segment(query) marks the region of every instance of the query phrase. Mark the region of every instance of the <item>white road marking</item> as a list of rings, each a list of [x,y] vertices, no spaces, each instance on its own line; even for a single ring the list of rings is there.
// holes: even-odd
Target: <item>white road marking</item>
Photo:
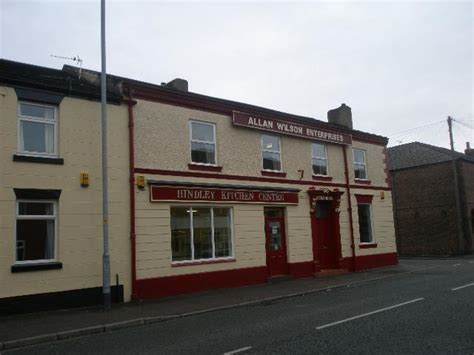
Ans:
[[[454,264],[451,266],[456,267],[462,265],[458,263],[459,264]]]
[[[451,291],[456,291],[467,287],[474,286],[474,283],[469,283],[471,284],[468,284],[454,288],[451,289]]]
[[[398,304],[384,308],[370,312],[356,316],[342,320],[316,327],[317,331],[318,330],[326,328],[346,322],[350,321],[367,316],[378,313],[382,312],[399,307],[413,303],[423,300],[425,299],[423,298],[418,298],[416,299]]]
[[[246,351],[252,349],[252,347],[250,346],[246,346],[248,347],[245,347],[238,349],[228,352],[224,353],[224,355],[230,355],[235,354]]]
[[[473,264],[474,262],[474,261],[471,261],[468,263]]]

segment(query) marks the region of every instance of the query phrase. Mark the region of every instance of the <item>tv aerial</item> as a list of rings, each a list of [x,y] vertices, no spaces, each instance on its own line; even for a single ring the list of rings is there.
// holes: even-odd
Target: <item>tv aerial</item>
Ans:
[[[59,56],[51,54],[50,56],[56,58],[70,60],[74,62],[78,65],[79,65],[79,80],[81,77],[82,65],[83,61],[79,56],[79,55],[72,57]]]

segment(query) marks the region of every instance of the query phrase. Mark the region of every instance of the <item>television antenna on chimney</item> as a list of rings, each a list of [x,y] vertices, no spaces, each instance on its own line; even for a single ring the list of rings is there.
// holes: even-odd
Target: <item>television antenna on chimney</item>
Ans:
[[[81,77],[82,66],[83,60],[78,56],[80,55],[74,56],[76,57],[71,57],[59,56],[51,54],[50,56],[56,58],[69,60],[74,61],[78,66],[79,64],[79,80]]]

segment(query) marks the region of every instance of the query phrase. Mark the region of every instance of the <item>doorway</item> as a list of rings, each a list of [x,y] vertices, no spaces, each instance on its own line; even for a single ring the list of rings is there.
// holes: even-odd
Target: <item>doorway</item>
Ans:
[[[315,259],[319,262],[320,269],[334,269],[339,267],[338,263],[339,255],[339,246],[338,235],[335,229],[335,214],[334,201],[330,200],[317,200],[315,206],[313,229],[313,251]]]
[[[288,273],[287,250],[284,214],[284,208],[264,208],[265,222],[266,250],[267,269],[270,277],[289,274]]]

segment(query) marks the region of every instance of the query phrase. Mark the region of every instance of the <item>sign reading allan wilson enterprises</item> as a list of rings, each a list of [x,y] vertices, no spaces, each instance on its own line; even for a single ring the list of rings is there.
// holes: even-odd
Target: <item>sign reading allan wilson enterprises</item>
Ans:
[[[150,196],[151,202],[170,201],[198,201],[227,202],[250,203],[273,204],[298,204],[298,192],[278,191],[241,190],[235,189],[225,189],[201,187],[156,186],[151,185],[150,192]]]
[[[330,142],[336,144],[350,145],[352,142],[352,135],[323,129],[318,129],[308,126],[281,120],[275,119],[262,118],[244,113],[233,111],[233,123],[234,125],[263,130],[310,139]]]

